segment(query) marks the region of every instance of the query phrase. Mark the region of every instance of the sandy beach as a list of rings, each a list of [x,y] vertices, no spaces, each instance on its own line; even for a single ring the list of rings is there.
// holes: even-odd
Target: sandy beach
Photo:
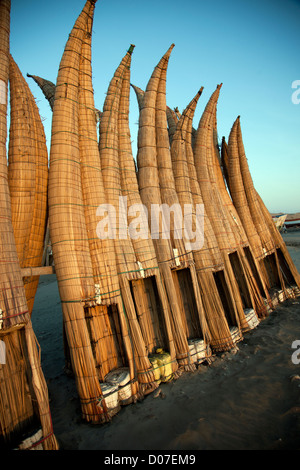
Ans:
[[[59,294],[55,275],[41,276],[33,312],[33,325],[41,350],[43,371],[48,385],[54,432],[62,450],[101,450],[110,455],[112,451],[151,450],[178,451],[218,450],[300,450],[300,376],[300,364],[294,363],[291,356],[298,351],[292,348],[293,341],[300,340],[300,298],[283,302],[254,330],[246,334],[236,350],[216,356],[211,365],[203,365],[194,373],[185,373],[177,380],[160,386],[161,393],[147,396],[143,401],[123,407],[110,423],[97,426],[82,422],[79,402],[74,379],[64,373],[64,357],[62,331],[62,316]],[[300,231],[289,232],[283,235],[296,266],[300,271]]]

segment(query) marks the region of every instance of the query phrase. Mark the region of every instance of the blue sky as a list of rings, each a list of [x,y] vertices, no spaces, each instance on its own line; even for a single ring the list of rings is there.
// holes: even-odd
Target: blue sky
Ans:
[[[292,83],[300,79],[299,50],[300,22],[300,2],[295,0],[280,1],[276,0],[229,1],[167,0],[140,1],[136,0],[98,0],[96,4],[93,29],[93,75],[96,107],[102,108],[110,79],[130,44],[135,44],[131,70],[131,82],[144,89],[156,64],[171,44],[175,43],[169,63],[167,82],[167,102],[170,107],[178,107],[181,112],[202,85],[204,89],[195,114],[194,127],[198,126],[199,120],[208,99],[218,83],[223,83],[218,106],[218,132],[220,141],[223,135],[227,139],[235,118],[240,115],[245,149],[255,186],[271,212],[300,212],[300,138],[300,104],[292,103],[292,94],[298,91],[292,88]],[[77,17],[84,5],[85,0],[15,0],[11,0],[11,52],[21,71],[27,80],[39,106],[49,147],[51,136],[51,109],[34,81],[26,77],[26,73],[34,74],[55,82],[59,64],[67,38]],[[133,155],[137,152],[138,109],[135,94],[131,94],[130,120]]]

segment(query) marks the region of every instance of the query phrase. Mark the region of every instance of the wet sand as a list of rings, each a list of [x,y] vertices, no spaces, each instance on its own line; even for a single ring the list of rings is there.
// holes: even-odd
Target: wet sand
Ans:
[[[292,348],[292,343],[300,338],[300,297],[294,300],[288,300],[281,304],[254,330],[246,334],[236,350],[218,355],[210,366],[203,365],[194,373],[185,373],[178,380],[160,386],[161,394],[156,398],[154,393],[138,403],[126,406],[108,424],[96,426],[82,422],[79,402],[74,379],[65,374],[62,332],[62,316],[57,284],[55,275],[41,277],[36,297],[32,319],[34,328],[42,353],[42,366],[48,385],[53,426],[61,450],[102,450],[110,456],[112,451],[159,450],[178,452],[204,450],[300,450],[300,376],[300,365],[293,362],[292,355],[298,359],[297,350]],[[300,270],[300,231],[283,234],[296,267]]]

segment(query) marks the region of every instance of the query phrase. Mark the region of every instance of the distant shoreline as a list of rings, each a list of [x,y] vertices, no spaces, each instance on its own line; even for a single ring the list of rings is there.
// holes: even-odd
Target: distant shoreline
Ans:
[[[283,212],[280,212],[276,213],[270,213],[272,217],[278,217],[283,215],[287,215],[287,218],[292,220],[295,219],[299,219],[300,217],[300,212],[291,213]]]

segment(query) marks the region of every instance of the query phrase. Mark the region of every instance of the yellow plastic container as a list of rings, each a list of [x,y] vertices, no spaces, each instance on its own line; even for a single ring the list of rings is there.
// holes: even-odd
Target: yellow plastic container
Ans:
[[[152,356],[149,356],[149,360],[151,363],[153,368],[155,379],[155,381],[159,384],[161,381],[161,368],[158,364],[158,362],[154,355],[150,355]]]
[[[160,348],[156,350],[156,354],[155,356],[157,360],[159,366],[161,370],[161,380],[162,382],[166,382],[171,380],[173,376],[172,369],[172,364],[171,357],[169,353],[165,352]]]

